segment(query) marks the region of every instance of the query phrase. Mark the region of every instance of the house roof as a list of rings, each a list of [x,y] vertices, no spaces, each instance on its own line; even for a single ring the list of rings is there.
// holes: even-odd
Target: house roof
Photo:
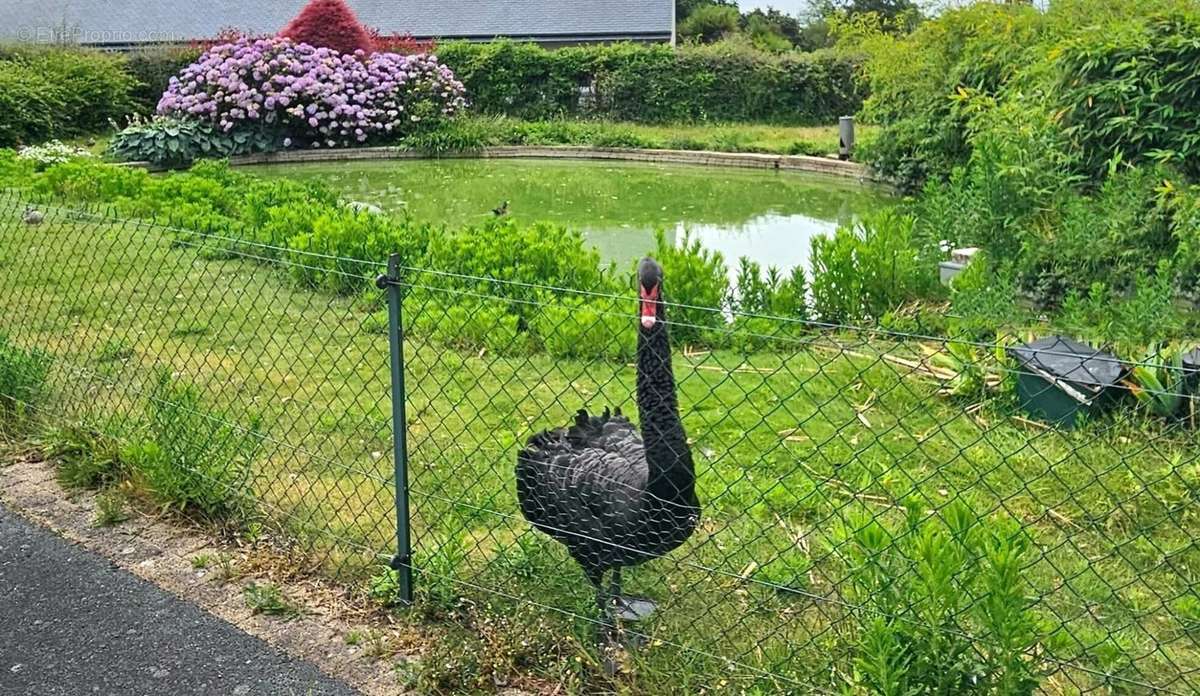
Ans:
[[[418,37],[488,39],[502,36],[535,39],[670,38],[674,25],[673,0],[347,0],[364,25],[378,28],[384,33],[409,33]],[[121,45],[184,41],[215,36],[221,29],[230,27],[254,33],[275,33],[302,9],[307,0],[208,0],[198,3],[193,0],[3,0],[0,4],[0,40],[48,42],[66,39],[92,45]]]

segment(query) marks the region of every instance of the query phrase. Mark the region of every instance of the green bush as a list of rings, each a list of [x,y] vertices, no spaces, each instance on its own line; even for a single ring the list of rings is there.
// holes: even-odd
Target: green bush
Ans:
[[[851,323],[867,319],[877,319],[907,301],[938,296],[940,290],[937,285],[935,255],[914,233],[915,220],[891,209],[868,217],[853,227],[841,227],[831,236],[813,237],[811,258],[813,278],[812,285],[813,309],[822,322]]]
[[[411,263],[422,256],[433,234],[433,227],[411,221],[342,208],[336,208],[321,213],[312,220],[310,229],[294,235],[288,240],[287,247],[295,252],[292,269],[294,275],[301,284],[341,293],[354,293],[359,291],[378,275],[381,263],[392,253],[401,254],[402,263]]]
[[[622,44],[546,50],[532,44],[499,41],[480,44],[453,42],[439,46],[438,55],[465,84],[474,109],[485,114],[515,116],[528,119],[543,119],[566,115],[585,115],[639,122],[714,120],[725,121],[765,121],[787,123],[827,123],[857,110],[863,98],[856,81],[857,58],[830,52],[772,54],[739,43],[681,47]],[[580,86],[596,85],[595,98],[580,100]]]
[[[764,272],[760,264],[743,257],[739,261],[739,267],[734,286],[732,307],[736,312],[799,319],[807,319],[806,281],[803,267],[797,267],[786,277],[774,267],[770,267]]]
[[[122,119],[132,111],[133,103],[130,94],[136,82],[126,70],[123,58],[97,52],[72,49],[40,49],[18,50],[8,49],[0,59],[0,147],[39,143],[45,140],[97,132],[108,127],[109,122]]]
[[[28,350],[12,344],[6,335],[0,333],[0,424],[9,423],[25,415],[31,407],[36,407],[44,389],[50,365],[50,357],[40,350]]]
[[[473,352],[483,350],[495,355],[519,355],[528,351],[528,335],[521,330],[519,317],[511,312],[507,303],[495,300],[434,291],[409,303],[409,307],[420,307],[412,321],[412,330],[416,335],[430,337],[447,346]]]
[[[855,662],[857,687],[879,694],[1005,694],[1011,696],[1034,693],[1039,685],[1033,656],[1038,634],[1022,576],[1033,550],[1019,524],[1009,519],[979,519],[960,501],[926,517],[923,504],[911,506],[904,524],[891,524],[872,511],[850,514],[840,533],[839,548],[849,572],[843,592],[859,625]]]
[[[130,95],[137,113],[144,116],[153,114],[162,95],[167,89],[170,78],[175,76],[200,57],[202,52],[199,48],[189,47],[146,47],[127,54],[126,69],[137,82]]]
[[[163,505],[183,513],[197,513],[211,519],[237,518],[250,512],[253,492],[250,488],[251,464],[260,451],[262,439],[257,417],[238,413],[237,425],[224,414],[204,406],[196,387],[179,383],[163,372],[159,377],[150,393],[145,409],[146,429],[125,448],[124,458],[135,475]]]
[[[545,351],[554,357],[569,358],[602,358],[618,362],[627,362],[636,354],[637,332],[635,301],[631,294],[630,299],[563,297],[549,302],[530,318],[530,328]]]
[[[1119,154],[1126,163],[1147,160],[1176,164],[1194,177],[1200,174],[1200,140],[1195,133],[1195,125],[1200,116],[1200,101],[1194,77],[1200,72],[1200,13],[1194,4],[1157,9],[1152,4],[1144,12],[1131,16],[1122,12],[1056,45],[1052,60],[1057,79],[1054,91],[1071,144],[1081,154],[1084,171],[1097,178],[1103,175],[1111,158]]]
[[[33,161],[25,158],[18,157],[17,153],[13,150],[0,148],[0,188],[19,188],[28,186],[37,167]]]
[[[142,169],[118,167],[90,160],[75,160],[51,166],[40,176],[26,178],[23,183],[30,186],[35,192],[79,203],[115,203],[139,198],[150,183],[152,177]]]
[[[233,133],[224,133],[208,122],[176,117],[156,117],[147,121],[136,120],[114,136],[109,146],[109,154],[118,161],[145,161],[158,166],[179,167],[203,158],[224,158],[236,155],[275,151],[279,146],[275,135],[265,130],[239,129]]]
[[[530,286],[537,285],[593,291],[605,291],[613,288],[612,269],[602,267],[598,252],[585,244],[580,234],[546,222],[522,226],[509,218],[434,236],[430,239],[424,265],[428,268],[464,276],[439,279],[437,283],[453,289],[470,290],[516,301],[537,302],[540,291]],[[519,302],[513,302],[513,312],[523,312]]]
[[[678,33],[681,38],[703,42],[710,43],[732,35],[738,31],[741,17],[739,10],[736,6],[707,4],[698,8],[678,24]]]
[[[1155,273],[1140,276],[1128,296],[1113,292],[1110,286],[1102,282],[1095,282],[1087,292],[1073,291],[1068,294],[1054,323],[1066,332],[1098,345],[1114,346],[1122,355],[1139,355],[1153,344],[1166,341],[1184,334],[1190,317],[1176,306],[1170,266],[1165,260]]]
[[[699,241],[685,235],[678,245],[672,244],[661,231],[657,234],[655,258],[663,266],[666,277],[664,295],[668,303],[667,318],[671,324],[672,338],[679,345],[712,345],[720,342],[719,334],[728,329],[721,309],[726,306],[730,291],[724,258],[720,253],[703,248]]]

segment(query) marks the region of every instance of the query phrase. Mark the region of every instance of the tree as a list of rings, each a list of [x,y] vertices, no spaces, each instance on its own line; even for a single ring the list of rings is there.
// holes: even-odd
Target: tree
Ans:
[[[360,49],[370,54],[373,50],[373,45],[369,33],[359,21],[351,8],[342,0],[311,0],[291,22],[280,32],[280,36],[319,47],[325,47],[344,53],[352,53]]]
[[[736,0],[676,0],[676,21],[680,23],[690,17],[698,8],[709,6],[717,6],[736,7]]]
[[[710,43],[732,35],[738,31],[741,17],[739,12],[735,6],[722,5],[704,5],[694,10],[684,21],[679,24],[678,31],[679,35],[684,38],[698,40],[705,43]]]
[[[874,13],[886,20],[893,21],[906,15],[920,15],[920,8],[914,0],[813,0],[812,5],[814,17],[826,17],[834,13],[843,12],[849,15],[859,15],[869,13]]]
[[[794,48],[795,42],[792,37],[799,37],[799,24],[795,20],[773,9],[769,11],[776,16],[757,10],[743,17],[744,30],[755,47],[768,52],[784,52]],[[780,18],[792,21],[794,27],[780,21]],[[793,29],[791,38],[784,32]]]
[[[905,33],[912,31],[923,16],[920,6],[915,0],[811,0],[810,21],[808,29],[812,30],[813,37],[828,34],[828,18],[835,14],[850,18],[873,13],[881,20],[880,25],[890,31]]]
[[[769,8],[765,10],[756,9],[743,16],[743,23],[749,32],[752,23],[768,26],[777,34],[784,37],[794,46],[799,42],[803,29],[799,19],[774,8]]]

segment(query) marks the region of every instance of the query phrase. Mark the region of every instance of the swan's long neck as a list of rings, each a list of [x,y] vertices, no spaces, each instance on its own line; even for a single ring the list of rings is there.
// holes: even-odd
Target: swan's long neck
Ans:
[[[694,472],[686,435],[680,417],[667,328],[660,307],[659,320],[653,330],[639,330],[637,388],[637,397],[647,461],[649,466],[649,492],[666,500],[694,499]]]

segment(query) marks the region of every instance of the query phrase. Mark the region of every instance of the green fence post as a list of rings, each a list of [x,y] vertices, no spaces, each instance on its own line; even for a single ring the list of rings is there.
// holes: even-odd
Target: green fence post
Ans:
[[[401,323],[400,256],[395,254],[389,256],[387,273],[378,277],[376,286],[386,291],[388,304],[392,416],[394,446],[393,451],[397,552],[390,566],[399,573],[399,596],[402,602],[410,605],[413,600],[413,583],[409,507],[407,437],[404,373],[403,337]]]

